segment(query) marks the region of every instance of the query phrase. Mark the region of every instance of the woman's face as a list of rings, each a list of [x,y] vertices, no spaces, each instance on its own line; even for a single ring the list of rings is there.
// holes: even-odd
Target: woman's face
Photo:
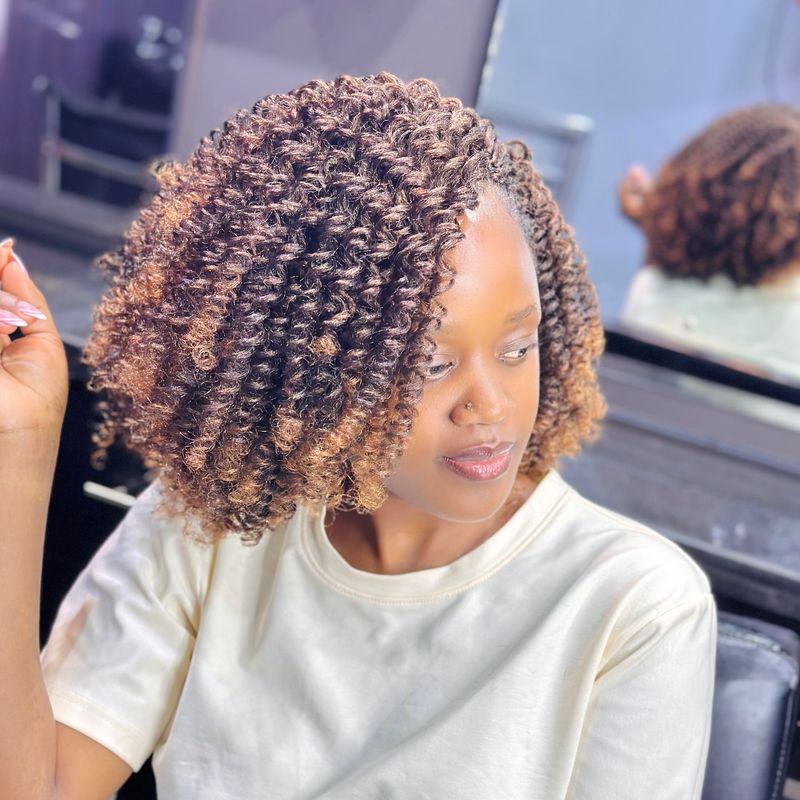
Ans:
[[[400,501],[440,518],[455,522],[477,522],[497,513],[510,494],[515,482],[517,470],[535,422],[539,398],[539,365],[537,334],[541,311],[533,256],[516,219],[497,190],[482,193],[479,207],[461,222],[465,237],[450,253],[449,260],[455,271],[455,284],[439,298],[447,312],[435,337],[437,347],[416,419],[403,454],[386,485],[392,502]]]

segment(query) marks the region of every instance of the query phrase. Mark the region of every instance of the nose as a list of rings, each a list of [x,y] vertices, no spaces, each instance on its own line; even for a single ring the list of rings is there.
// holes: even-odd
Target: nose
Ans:
[[[497,425],[506,419],[510,405],[510,397],[500,378],[492,369],[476,369],[470,375],[451,410],[450,418],[457,425]]]

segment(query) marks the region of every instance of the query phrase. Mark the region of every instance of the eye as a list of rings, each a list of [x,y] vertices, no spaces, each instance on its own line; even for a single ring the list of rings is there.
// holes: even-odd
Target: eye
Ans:
[[[524,346],[513,349],[502,354],[501,358],[505,361],[513,363],[517,363],[523,361],[531,350],[535,348],[538,344],[536,341]]]
[[[524,347],[505,353],[502,357],[504,361],[507,361],[514,362],[514,363],[522,361],[527,355],[529,347]]]
[[[445,363],[430,365],[427,369],[427,376],[429,380],[435,380],[440,378],[447,374],[452,368],[454,366],[452,362],[445,362]]]

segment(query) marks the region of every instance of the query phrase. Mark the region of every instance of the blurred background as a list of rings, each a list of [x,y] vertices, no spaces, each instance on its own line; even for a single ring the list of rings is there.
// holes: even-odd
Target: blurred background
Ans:
[[[103,471],[89,463],[89,433],[92,411],[80,355],[103,284],[92,262],[99,253],[114,246],[153,188],[150,163],[160,158],[185,158],[205,134],[242,106],[313,79],[390,70],[403,78],[426,77],[495,121],[503,136],[524,139],[587,255],[598,293],[609,346],[599,372],[611,409],[601,440],[564,466],[563,473],[584,495],[651,525],[691,552],[710,576],[720,607],[800,631],[800,351],[781,366],[733,356],[632,326],[621,318],[628,290],[645,258],[645,240],[620,211],[616,188],[633,162],[656,174],[661,163],[721,114],[761,101],[800,105],[800,5],[794,0],[675,0],[666,4],[630,0],[405,0],[238,0],[0,0],[0,235],[17,237],[18,251],[50,300],[70,356],[70,401],[50,514],[43,597],[43,638],[64,591],[148,478],[132,457],[117,449]],[[139,776],[119,797],[148,796]],[[800,776],[796,754],[789,775]]]

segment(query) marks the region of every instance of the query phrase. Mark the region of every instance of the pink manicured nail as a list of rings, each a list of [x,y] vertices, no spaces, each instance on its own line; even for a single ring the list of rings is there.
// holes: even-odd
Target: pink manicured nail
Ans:
[[[28,323],[19,317],[9,312],[0,309],[0,324],[11,325],[19,327],[26,327]]]
[[[36,306],[26,301],[18,301],[16,308],[21,312],[29,316],[42,320],[46,320],[47,316]]]

